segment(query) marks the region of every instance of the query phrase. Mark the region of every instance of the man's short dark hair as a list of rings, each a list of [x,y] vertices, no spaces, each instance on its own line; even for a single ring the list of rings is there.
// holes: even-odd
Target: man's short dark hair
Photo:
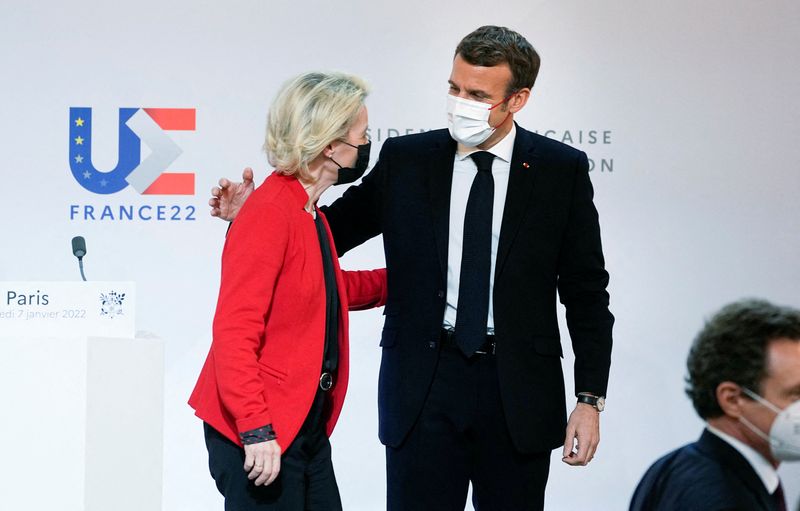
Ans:
[[[723,412],[717,400],[716,391],[720,383],[730,381],[760,394],[761,383],[767,375],[766,356],[768,346],[771,341],[781,338],[786,338],[800,341],[800,311],[793,308],[778,306],[764,300],[748,299],[726,305],[709,320],[693,342],[687,361],[686,393],[691,399],[696,412],[704,419],[722,416]]]
[[[533,88],[540,66],[540,57],[530,43],[520,34],[505,27],[491,26],[483,26],[464,37],[456,49],[455,55],[460,55],[468,63],[475,66],[491,67],[505,63],[509,64],[512,74],[512,78],[507,88],[507,95],[525,88]]]

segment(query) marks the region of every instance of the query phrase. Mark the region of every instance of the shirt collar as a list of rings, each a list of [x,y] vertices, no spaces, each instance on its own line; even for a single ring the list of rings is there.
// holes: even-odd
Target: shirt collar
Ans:
[[[772,494],[777,490],[780,482],[777,471],[767,459],[750,446],[712,426],[707,424],[707,429],[739,452],[748,462],[759,477],[769,493]]]
[[[505,162],[510,163],[512,157],[516,134],[516,125],[512,121],[512,125],[511,129],[507,135],[486,151],[491,153]],[[466,159],[471,154],[482,150],[475,147],[466,147],[459,145],[456,155],[456,159],[462,161]]]

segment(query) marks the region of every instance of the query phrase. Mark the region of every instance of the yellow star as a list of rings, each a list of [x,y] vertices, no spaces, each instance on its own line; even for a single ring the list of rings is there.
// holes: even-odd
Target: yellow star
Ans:
[[[78,127],[82,127],[84,124],[84,120],[80,117],[75,120],[75,125]]]
[[[83,145],[84,138],[80,137],[80,136],[74,139],[77,146],[78,145]]]

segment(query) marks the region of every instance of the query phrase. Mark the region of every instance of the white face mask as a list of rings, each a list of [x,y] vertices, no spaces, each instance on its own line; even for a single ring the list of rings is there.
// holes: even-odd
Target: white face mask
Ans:
[[[773,457],[780,461],[800,461],[800,401],[794,402],[782,410],[762,397],[746,388],[742,388],[743,392],[759,403],[777,414],[768,436],[744,417],[739,417],[742,423],[763,439],[769,443]]]
[[[469,147],[475,147],[486,141],[497,128],[489,125],[488,120],[492,109],[506,102],[510,97],[495,105],[467,99],[448,94],[447,105],[448,128],[452,138],[462,145]]]

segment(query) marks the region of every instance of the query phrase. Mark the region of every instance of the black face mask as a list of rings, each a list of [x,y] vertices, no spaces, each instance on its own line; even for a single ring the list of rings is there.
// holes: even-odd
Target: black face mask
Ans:
[[[357,146],[344,141],[341,142],[357,149],[357,158],[354,167],[343,167],[331,158],[332,161],[339,167],[336,185],[352,183],[361,177],[367,169],[369,162],[371,143],[371,141]]]

